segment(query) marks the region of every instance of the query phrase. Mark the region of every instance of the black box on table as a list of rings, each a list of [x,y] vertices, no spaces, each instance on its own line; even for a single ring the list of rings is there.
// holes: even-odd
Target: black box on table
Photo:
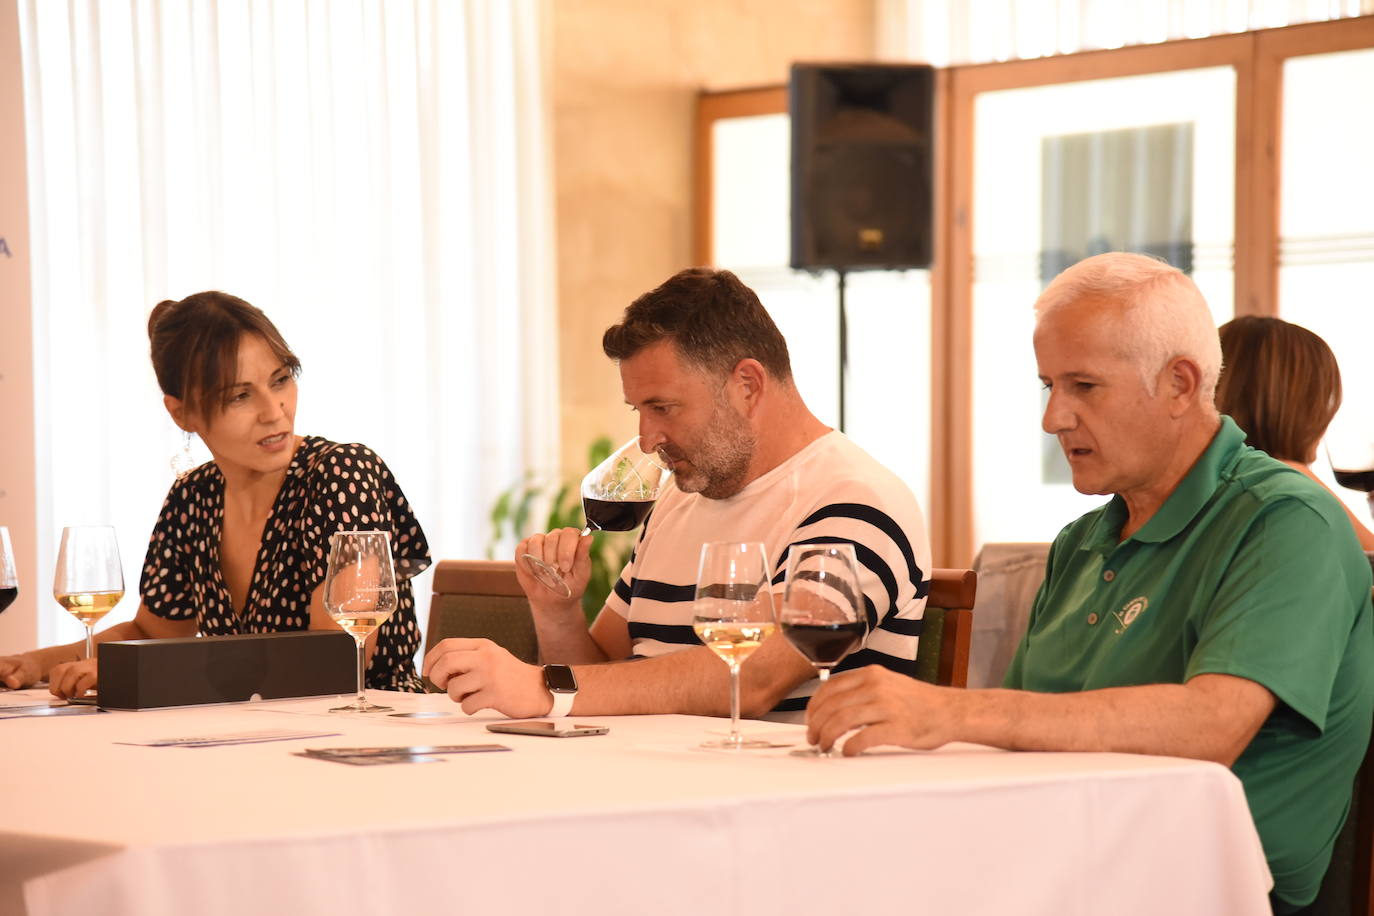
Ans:
[[[316,631],[295,631],[264,634],[116,641],[98,644],[100,707],[129,710],[246,701],[256,695],[265,699],[352,693],[356,690],[356,645],[352,637],[342,632]]]

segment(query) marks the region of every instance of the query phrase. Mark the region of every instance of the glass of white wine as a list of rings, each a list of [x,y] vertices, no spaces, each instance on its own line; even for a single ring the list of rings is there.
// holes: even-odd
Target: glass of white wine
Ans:
[[[390,711],[391,707],[368,703],[365,693],[365,640],[386,621],[397,607],[397,592],[388,531],[338,531],[330,537],[330,553],[324,586],[324,604],[332,619],[354,638],[357,648],[357,697],[353,703],[331,709],[331,712],[364,713]]]
[[[704,543],[702,550],[695,597],[693,627],[699,639],[728,665],[730,674],[731,732],[725,739],[704,741],[703,747],[734,749],[770,746],[769,742],[745,738],[739,731],[740,686],[739,675],[741,665],[775,630],[775,619],[770,584],[770,573],[764,545],[758,542],[740,543]]]
[[[54,580],[54,596],[60,605],[84,624],[86,631],[86,658],[94,658],[94,625],[118,604],[124,593],[121,563],[114,528],[106,526],[71,526],[63,529]]]

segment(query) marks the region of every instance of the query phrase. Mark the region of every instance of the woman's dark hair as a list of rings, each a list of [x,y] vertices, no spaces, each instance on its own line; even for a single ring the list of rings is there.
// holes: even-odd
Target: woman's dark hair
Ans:
[[[181,399],[188,409],[209,421],[225,404],[229,389],[236,381],[238,345],[245,334],[257,335],[295,376],[299,376],[301,364],[273,324],[262,311],[242,299],[219,291],[205,291],[179,300],[163,300],[152,309],[148,323],[152,364],[160,387],[164,394]]]
[[[640,296],[626,309],[621,322],[608,328],[603,334],[603,350],[610,359],[624,360],[662,339],[671,339],[684,359],[710,371],[729,374],[741,359],[754,358],[775,378],[788,381],[792,377],[786,341],[754,293],[731,272],[702,267],[680,271],[657,288]]]
[[[1220,412],[1231,416],[1247,434],[1247,443],[1277,458],[1306,464],[1342,402],[1342,389],[1337,361],[1327,344],[1312,331],[1276,318],[1243,315],[1219,327],[1223,364],[1214,402]]]

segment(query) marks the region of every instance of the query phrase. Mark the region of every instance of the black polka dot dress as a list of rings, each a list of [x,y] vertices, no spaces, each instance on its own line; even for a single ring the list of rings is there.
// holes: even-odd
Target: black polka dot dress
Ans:
[[[398,608],[382,626],[366,678],[369,688],[422,691],[413,660],[421,639],[409,580],[430,566],[429,545],[404,496],[383,460],[364,445],[334,443],[319,437],[306,437],[297,449],[267,521],[242,615],[236,615],[220,564],[224,479],[214,462],[203,465],[172,486],[151,537],[140,586],[142,601],[154,615],[173,620],[195,619],[202,635],[261,633],[308,629],[310,599],[325,578],[330,535],[339,530],[389,530],[398,587]]]

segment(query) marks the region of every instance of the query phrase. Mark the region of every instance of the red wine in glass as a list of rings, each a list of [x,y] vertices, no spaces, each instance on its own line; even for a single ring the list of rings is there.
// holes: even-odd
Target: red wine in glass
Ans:
[[[630,531],[642,524],[652,508],[661,488],[672,473],[662,457],[654,452],[645,453],[640,447],[639,437],[635,437],[623,445],[595,467],[584,478],[580,487],[586,524],[581,533],[584,538],[594,530],[611,531]],[[571,590],[558,569],[534,554],[524,553],[519,558],[533,576],[554,594],[570,598]]]
[[[831,668],[860,645],[865,635],[866,626],[863,620],[844,622],[810,622],[803,620],[790,620],[783,618],[782,631],[789,643],[811,662],[814,667],[825,669]]]
[[[18,581],[15,566],[14,555],[7,527],[0,526],[0,612],[4,611],[17,599],[18,591]]]
[[[852,543],[793,544],[789,547],[784,596],[779,621],[785,639],[816,669],[819,680],[824,683],[835,665],[862,644],[866,629],[855,549]],[[791,752],[799,756],[833,756],[834,749],[823,752],[817,747]]]
[[[1337,483],[1343,487],[1364,492],[1374,492],[1374,469],[1362,470],[1341,470],[1333,467],[1333,474]]]
[[[587,525],[592,528],[605,531],[630,531],[640,527],[654,505],[655,500],[621,501],[613,501],[584,496],[582,501]]]

